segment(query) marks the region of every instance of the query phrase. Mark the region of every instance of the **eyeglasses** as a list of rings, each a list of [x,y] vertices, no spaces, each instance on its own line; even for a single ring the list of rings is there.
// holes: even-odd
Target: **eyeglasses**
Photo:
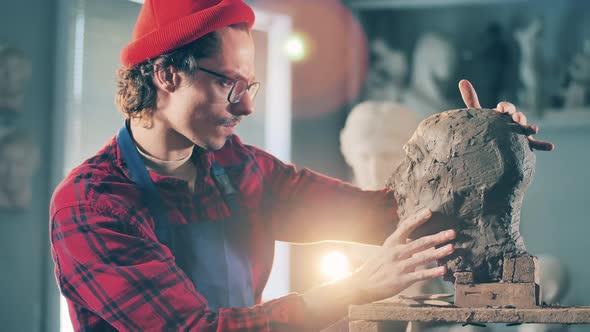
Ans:
[[[230,90],[227,97],[228,102],[232,104],[236,104],[240,102],[243,95],[247,92],[251,99],[253,100],[258,92],[261,84],[260,82],[254,82],[250,84],[246,81],[242,79],[235,79],[222,74],[199,66],[197,69],[204,72],[209,74],[232,82]]]

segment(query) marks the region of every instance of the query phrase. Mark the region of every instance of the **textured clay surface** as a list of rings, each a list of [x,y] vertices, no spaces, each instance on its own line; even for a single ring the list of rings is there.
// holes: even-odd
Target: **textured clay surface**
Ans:
[[[458,234],[455,244],[455,253],[438,263],[448,267],[446,280],[454,281],[454,272],[472,271],[474,282],[496,282],[502,279],[504,257],[519,257],[527,253],[519,231],[520,215],[523,196],[534,174],[535,157],[519,125],[513,122],[509,116],[491,110],[459,109],[436,114],[424,120],[404,147],[406,155],[388,182],[388,187],[394,191],[399,207],[400,220],[407,218],[422,208],[430,208],[433,212],[432,219],[414,233],[413,238],[454,227]]]

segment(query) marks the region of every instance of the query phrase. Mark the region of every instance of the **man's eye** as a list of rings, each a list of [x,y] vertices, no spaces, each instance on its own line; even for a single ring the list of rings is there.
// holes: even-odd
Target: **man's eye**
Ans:
[[[231,88],[233,84],[233,81],[224,79],[223,79],[219,81],[219,83],[222,87],[227,88]]]

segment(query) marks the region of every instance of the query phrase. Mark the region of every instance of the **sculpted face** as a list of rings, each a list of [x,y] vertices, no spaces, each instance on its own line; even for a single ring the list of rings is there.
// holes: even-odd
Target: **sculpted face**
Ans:
[[[444,279],[453,281],[453,273],[459,271],[473,271],[476,282],[491,282],[500,280],[502,276],[502,265],[504,256],[518,256],[526,252],[519,230],[520,212],[523,195],[534,174],[535,158],[520,127],[507,116],[491,110],[460,109],[439,113],[429,117],[421,123],[405,146],[405,159],[401,162],[388,182],[388,187],[394,191],[399,207],[400,221],[427,206],[434,212],[433,218],[415,233],[415,237],[454,227],[458,234],[455,244],[455,253],[438,263],[447,266],[448,272]]]

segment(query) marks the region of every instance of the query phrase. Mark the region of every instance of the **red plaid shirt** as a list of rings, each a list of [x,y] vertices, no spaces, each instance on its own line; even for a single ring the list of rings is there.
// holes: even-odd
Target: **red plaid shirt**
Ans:
[[[131,180],[114,137],[106,146],[71,172],[55,190],[50,207],[50,237],[56,277],[61,290],[67,300],[71,319],[76,330],[162,331],[167,330],[208,331],[269,331],[300,330],[304,319],[304,303],[299,295],[292,294],[249,308],[220,308],[217,313],[208,310],[207,303],[176,263],[169,249],[158,241],[154,233],[154,219],[140,202],[140,193]],[[271,269],[275,240],[294,242],[309,242],[330,239],[380,244],[394,229],[395,210],[393,198],[388,193],[362,191],[341,181],[323,176],[305,169],[297,171],[294,166],[285,164],[266,152],[244,144],[234,135],[220,151],[208,152],[196,148],[193,158],[198,170],[195,192],[191,194],[185,181],[149,172],[162,197],[170,222],[182,224],[210,220],[220,220],[229,215],[229,211],[210,174],[211,162],[214,158],[226,170],[232,182],[240,192],[239,201],[252,228],[250,243],[254,291],[258,304]]]

